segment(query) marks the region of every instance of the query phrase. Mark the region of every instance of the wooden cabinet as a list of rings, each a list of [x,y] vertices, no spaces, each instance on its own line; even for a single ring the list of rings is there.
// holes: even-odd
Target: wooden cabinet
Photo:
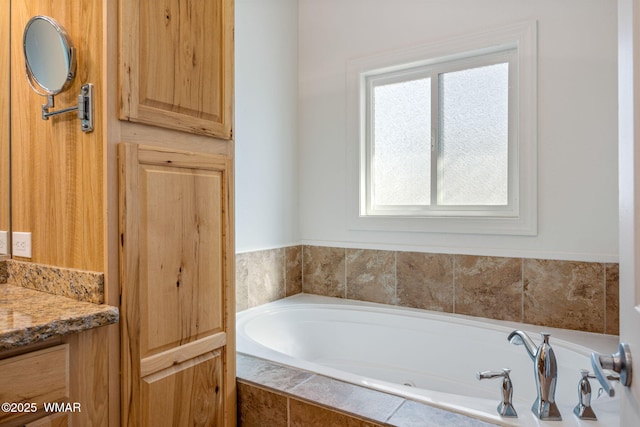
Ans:
[[[43,342],[0,352],[0,403],[11,402],[31,405],[28,409],[21,412],[0,412],[0,426],[6,427],[81,426],[107,426],[109,415],[108,353],[106,352],[109,329],[118,325],[100,327],[61,337],[55,337]],[[54,412],[50,413],[46,412],[45,404]],[[115,419],[113,425],[118,425]]]
[[[123,426],[235,426],[235,311],[233,279],[234,271],[232,212],[232,161],[228,157],[132,144],[120,144],[120,199],[121,247],[120,251],[121,291]]]
[[[5,359],[0,360],[0,377],[4,384],[11,384],[11,387],[1,387],[0,392],[0,402],[15,404],[16,408],[0,412],[0,425],[27,414],[41,412],[45,403],[60,402],[69,398],[69,345],[59,345],[53,347]]]
[[[233,0],[168,0],[161,2],[153,0],[120,0],[120,118],[126,120],[227,139],[232,139],[233,57]]]

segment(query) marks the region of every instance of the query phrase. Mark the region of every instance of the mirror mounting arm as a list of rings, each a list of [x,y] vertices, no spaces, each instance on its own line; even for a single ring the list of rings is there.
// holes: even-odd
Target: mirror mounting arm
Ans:
[[[71,107],[55,111],[49,111],[49,109],[54,107],[54,95],[47,95],[47,103],[42,105],[42,116],[43,120],[48,120],[49,117],[58,115],[69,112],[78,110],[78,106]]]
[[[81,92],[78,96],[78,105],[55,111],[49,111],[49,109],[54,107],[54,95],[47,95],[47,103],[42,105],[42,119],[47,120],[52,116],[77,111],[78,117],[81,121],[81,128],[83,132],[89,132],[93,131],[93,85],[89,83],[81,86]]]

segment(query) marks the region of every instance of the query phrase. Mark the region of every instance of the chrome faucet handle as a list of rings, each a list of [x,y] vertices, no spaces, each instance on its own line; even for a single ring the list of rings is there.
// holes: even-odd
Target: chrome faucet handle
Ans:
[[[514,418],[517,417],[517,413],[512,403],[513,387],[509,374],[511,369],[503,368],[502,372],[492,371],[484,371],[475,373],[478,380],[488,379],[503,378],[502,385],[502,399],[497,408],[498,414],[504,417],[510,417]]]
[[[594,378],[590,374],[588,370],[580,369],[581,377],[578,387],[578,398],[579,400],[577,405],[572,412],[580,419],[591,420],[598,420],[591,406],[591,388],[589,378]]]
[[[615,391],[609,377],[604,371],[604,369],[611,370],[619,374],[619,382],[628,388],[631,384],[632,376],[632,364],[631,353],[628,344],[624,343],[620,343],[618,349],[618,353],[605,355],[596,353],[591,353],[591,362],[596,376],[606,393],[611,397],[615,396]]]

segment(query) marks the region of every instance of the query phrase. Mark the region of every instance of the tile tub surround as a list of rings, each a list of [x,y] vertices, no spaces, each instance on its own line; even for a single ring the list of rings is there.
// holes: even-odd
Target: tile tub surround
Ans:
[[[117,307],[94,304],[8,284],[0,284],[0,350],[10,349],[43,341],[54,336],[65,335],[115,323],[119,321],[119,312]]]
[[[243,310],[301,292],[488,318],[615,335],[619,333],[618,310],[619,264],[534,259],[343,248],[305,245],[238,254],[236,261],[237,311]]]
[[[238,407],[238,426],[243,427],[263,426],[278,427],[322,427],[335,426],[368,427],[388,426],[407,427],[419,426],[424,427],[488,427],[494,425],[408,400],[403,398],[335,380],[309,372],[285,366],[243,354],[237,354]]]
[[[97,304],[104,304],[104,273],[87,271],[12,260],[6,261],[9,278],[7,283],[43,292],[75,299],[81,301]]]
[[[302,246],[293,246],[289,247],[236,254],[236,311],[240,311],[273,301],[302,292]]]

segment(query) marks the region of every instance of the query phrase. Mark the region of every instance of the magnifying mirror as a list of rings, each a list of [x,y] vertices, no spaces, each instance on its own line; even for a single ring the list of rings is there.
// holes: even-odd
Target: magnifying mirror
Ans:
[[[73,45],[65,29],[52,18],[45,16],[34,16],[28,22],[24,30],[23,43],[27,80],[34,91],[42,96],[47,96],[47,103],[42,105],[42,119],[47,120],[52,116],[77,111],[78,117],[82,120],[81,127],[84,132],[89,132],[93,130],[93,84],[83,84],[78,99],[78,105],[56,111],[50,111],[54,106],[54,96],[69,88],[73,82],[76,74],[76,57]]]
[[[38,92],[38,88],[47,95],[55,95],[67,89],[74,81],[76,66],[75,50],[67,33],[58,23],[51,18],[43,16],[34,16],[27,24],[24,31],[24,53],[28,79],[33,88]]]

